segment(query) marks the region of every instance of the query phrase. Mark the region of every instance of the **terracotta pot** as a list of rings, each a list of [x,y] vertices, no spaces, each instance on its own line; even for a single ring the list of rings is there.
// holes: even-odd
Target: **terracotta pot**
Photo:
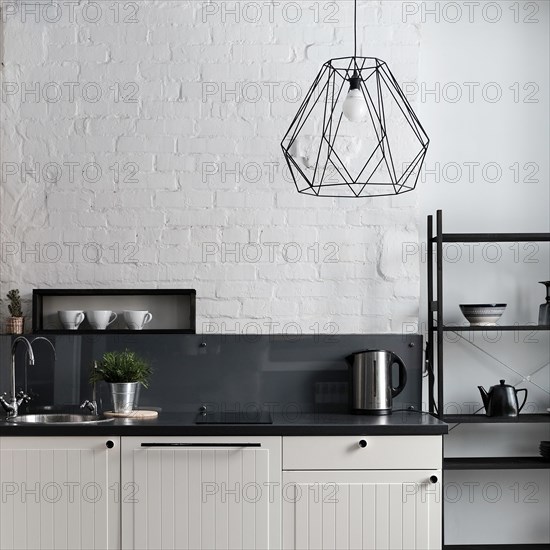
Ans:
[[[9,317],[6,322],[6,330],[7,334],[24,334],[24,317]]]

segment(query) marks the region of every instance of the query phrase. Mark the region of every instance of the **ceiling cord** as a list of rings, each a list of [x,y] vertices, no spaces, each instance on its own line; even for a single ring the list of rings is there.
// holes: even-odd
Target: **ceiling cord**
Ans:
[[[354,57],[357,57],[357,0],[355,0],[354,3]]]

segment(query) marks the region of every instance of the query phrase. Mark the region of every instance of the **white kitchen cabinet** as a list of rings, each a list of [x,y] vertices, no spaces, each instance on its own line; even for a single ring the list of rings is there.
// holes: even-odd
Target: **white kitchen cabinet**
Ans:
[[[30,549],[75,550],[81,549],[92,550],[120,549],[120,439],[111,437],[0,437],[0,550]]]
[[[385,550],[427,550],[440,548],[441,532],[441,521],[439,509],[439,483],[432,484],[429,480],[435,471],[307,471],[283,472],[283,516],[284,550],[352,549]]]
[[[432,550],[441,548],[441,436],[311,436],[307,437],[61,437],[0,437],[0,549],[145,549],[149,550],[186,549],[320,549]]]
[[[432,550],[441,549],[441,437],[421,436],[401,436],[333,437],[283,438],[283,546],[284,550],[357,549],[380,550]]]
[[[125,549],[167,550],[202,549],[277,549],[281,547],[281,437],[149,437],[145,438],[123,437],[122,442],[122,488],[129,486],[136,487],[131,499],[122,498],[122,544]]]

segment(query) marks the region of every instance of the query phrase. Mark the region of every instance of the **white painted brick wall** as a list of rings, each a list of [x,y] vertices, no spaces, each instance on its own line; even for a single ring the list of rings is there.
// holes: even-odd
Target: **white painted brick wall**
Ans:
[[[2,299],[9,288],[19,287],[25,300],[25,314],[30,315],[31,290],[37,287],[82,287],[197,288],[198,331],[297,332],[347,333],[401,331],[402,323],[418,320],[420,265],[402,260],[402,242],[418,243],[416,198],[347,200],[317,199],[297,194],[285,171],[279,143],[301,102],[288,101],[287,90],[306,92],[326,59],[352,53],[352,2],[328,0],[272,3],[261,1],[222,2],[182,1],[98,2],[99,12],[85,3],[60,3],[60,19],[54,22],[49,1],[3,2],[4,65],[1,75],[1,273]],[[418,27],[401,23],[400,2],[360,1],[362,54],[384,57],[399,81],[415,79],[420,37]],[[92,242],[101,248],[98,260],[86,256]],[[49,245],[62,253],[52,263],[45,255]],[[47,92],[62,91],[59,101],[48,101]],[[135,255],[122,252],[127,242],[135,245]]]

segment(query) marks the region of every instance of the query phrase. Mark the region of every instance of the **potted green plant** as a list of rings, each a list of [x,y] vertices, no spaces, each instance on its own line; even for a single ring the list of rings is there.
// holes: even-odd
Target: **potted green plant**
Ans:
[[[7,297],[9,301],[8,308],[10,315],[6,323],[6,332],[9,334],[23,334],[24,330],[24,319],[21,304],[21,297],[18,289],[13,289],[8,292]]]
[[[147,389],[150,375],[152,374],[152,369],[148,363],[134,352],[127,349],[124,351],[119,351],[107,352],[103,355],[102,359],[95,364],[91,376],[91,383],[103,381],[109,384],[113,401],[113,410],[117,413],[127,413],[132,411],[140,384]]]

